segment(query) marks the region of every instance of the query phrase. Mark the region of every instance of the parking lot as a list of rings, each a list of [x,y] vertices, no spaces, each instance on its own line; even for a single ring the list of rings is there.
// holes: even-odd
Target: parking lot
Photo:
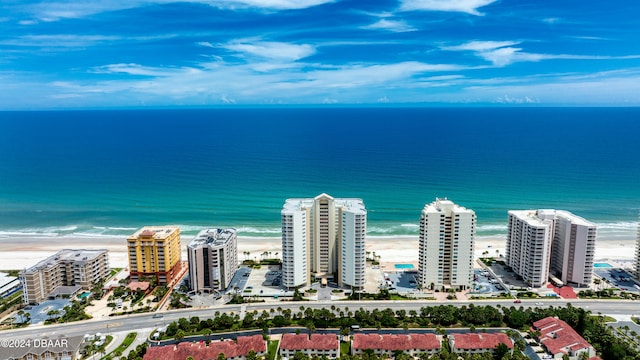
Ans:
[[[640,293],[640,285],[636,284],[632,279],[632,275],[625,270],[621,268],[594,268],[594,273],[599,277],[607,282],[611,285],[623,291],[635,293]]]
[[[250,274],[247,278],[246,285],[241,291],[242,296],[253,296],[277,298],[283,296],[292,296],[293,292],[291,291],[286,291],[281,286],[281,281],[282,275],[280,266],[276,265],[271,265],[269,266],[263,266],[259,269],[252,269]]]
[[[474,289],[470,293],[470,295],[486,295],[490,294],[506,292],[507,290],[501,285],[499,280],[493,277],[489,271],[481,269],[475,269],[474,272],[474,281],[475,285]]]
[[[54,300],[48,300],[44,301],[37,305],[33,305],[25,307],[24,311],[29,313],[31,320],[31,324],[39,324],[44,323],[44,321],[50,318],[49,311],[58,311],[61,313],[56,316],[62,315],[64,307],[71,304],[71,300],[67,299],[56,299]]]
[[[413,270],[411,271],[400,271],[394,272],[384,273],[384,277],[383,281],[382,288],[387,288],[393,292],[397,292],[400,294],[412,292],[415,292],[417,288],[417,280],[418,272]]]

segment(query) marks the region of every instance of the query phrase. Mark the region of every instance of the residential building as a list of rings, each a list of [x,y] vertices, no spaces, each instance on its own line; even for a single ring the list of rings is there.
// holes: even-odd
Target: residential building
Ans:
[[[29,360],[74,360],[83,358],[81,353],[86,344],[83,336],[62,336],[57,338],[43,337],[36,337],[20,343],[26,346],[0,346],[0,359]]]
[[[592,276],[597,228],[595,224],[566,211],[549,209],[541,210],[515,210],[509,211],[509,217],[506,252],[506,263],[532,287],[540,287],[546,284],[551,275],[557,278],[560,283],[581,287],[586,287],[590,285]]]
[[[290,333],[286,334],[283,334],[279,347],[280,357],[292,359],[297,352],[301,352],[310,357],[315,356],[333,359],[339,358],[340,354],[340,348],[337,335],[333,334],[322,334],[314,333],[309,335],[307,334],[295,334]]]
[[[21,283],[18,277],[10,276],[4,272],[0,272],[0,298],[4,298],[18,291],[21,287]]]
[[[637,243],[636,242],[635,258],[635,274],[634,274],[637,281],[640,281],[640,221],[638,224]]]
[[[581,287],[588,287],[592,281],[595,247],[597,229],[597,225],[567,211],[555,210],[555,226],[554,237],[551,249],[551,272],[558,277],[565,284]]]
[[[71,296],[82,290],[90,290],[92,286],[110,275],[110,270],[107,250],[103,249],[95,250],[77,249],[64,249],[32,266],[21,271],[19,276],[23,289],[23,300],[25,304],[35,304],[48,299],[63,296]]]
[[[482,353],[489,352],[493,353],[496,348],[499,344],[504,344],[508,349],[512,350],[514,346],[512,341],[505,333],[457,333],[449,336],[449,342],[452,352],[457,353]]]
[[[576,360],[582,358],[581,353],[587,353],[586,357],[589,358],[596,356],[596,350],[570,326],[564,321],[554,317],[548,317],[533,323],[531,330],[536,333],[539,341],[555,359],[562,359],[563,355],[567,355],[570,360]]]
[[[425,353],[432,355],[439,352],[441,347],[441,339],[434,334],[354,334],[351,346],[351,355],[360,355],[369,350],[380,356],[395,357],[397,351],[401,351],[410,356],[416,357],[420,354]]]
[[[267,347],[266,342],[261,335],[254,335],[252,336],[241,336],[234,340],[211,341],[208,346],[204,341],[194,342],[182,342],[178,344],[162,346],[152,346],[147,349],[143,359],[146,360],[183,360],[191,358],[194,359],[217,359],[219,354],[223,354],[226,360],[245,360],[252,350],[259,359],[267,354]]]
[[[476,224],[476,216],[474,211],[457,205],[450,200],[437,198],[433,203],[425,205],[420,218],[419,253],[419,264],[418,268],[419,284],[423,289],[441,289],[450,288],[460,290],[466,289],[472,286],[473,278],[474,243]]]
[[[551,210],[528,210],[520,211],[512,210],[507,213],[509,217],[505,258],[506,264],[528,284],[532,287],[541,287],[547,283],[549,276],[550,257],[551,245],[554,234],[554,222],[555,212]]]
[[[238,267],[237,240],[237,230],[232,228],[226,229],[212,228],[210,229],[202,230],[190,243],[187,248],[188,261],[189,267],[189,278],[190,290],[196,292],[213,292],[224,291],[229,285]]]
[[[324,193],[314,198],[287,199],[281,212],[282,220],[282,243],[283,273],[282,284],[289,288],[293,288],[311,284],[312,277],[316,279],[333,280],[340,286],[361,289],[365,283],[365,264],[366,210],[361,199],[336,199]]]
[[[178,226],[146,226],[127,238],[130,276],[131,281],[141,281],[147,278],[155,278],[160,286],[170,284],[179,275],[181,267],[180,230]]]

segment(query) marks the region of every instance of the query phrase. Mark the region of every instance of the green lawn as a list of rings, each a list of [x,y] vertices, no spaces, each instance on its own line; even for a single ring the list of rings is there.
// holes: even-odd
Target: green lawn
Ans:
[[[276,353],[278,346],[279,341],[277,340],[269,340],[268,343],[268,349],[267,360],[275,360],[277,355]]]
[[[137,333],[133,332],[132,333],[128,333],[127,335],[121,344],[113,351],[103,358],[118,358],[122,355],[123,355],[125,350],[131,345],[137,336]]]
[[[346,342],[341,342],[340,345],[340,352],[341,356],[350,354],[350,343]]]

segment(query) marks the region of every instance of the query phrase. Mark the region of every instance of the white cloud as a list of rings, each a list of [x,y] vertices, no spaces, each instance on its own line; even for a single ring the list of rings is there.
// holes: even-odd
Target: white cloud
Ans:
[[[322,101],[323,104],[334,104],[338,103],[338,100],[333,98],[325,97]]]
[[[365,29],[378,30],[386,30],[394,32],[406,32],[415,31],[416,29],[403,21],[399,21],[383,19],[380,20],[372,24],[363,27],[361,27]]]
[[[561,19],[556,17],[551,17],[547,18],[543,18],[542,21],[548,24],[555,24],[561,21]]]
[[[245,56],[255,56],[263,58],[281,61],[294,61],[313,55],[316,51],[313,46],[306,44],[299,45],[281,42],[264,42],[258,41],[256,42],[233,42],[220,45],[221,47],[244,55]]]
[[[508,95],[504,95],[504,96],[497,98],[495,102],[503,104],[528,104],[539,103],[539,100],[528,96],[520,97],[511,97]]]
[[[197,42],[196,45],[203,47],[208,47],[213,48],[215,47],[212,43],[203,41],[204,42]]]
[[[611,60],[634,59],[640,58],[640,55],[612,56],[588,55],[554,54],[544,54],[523,52],[521,48],[512,46],[520,44],[519,42],[509,41],[473,41],[461,45],[440,47],[442,50],[459,51],[469,51],[474,52],[476,56],[480,57],[490,62],[495,66],[502,67],[517,62],[536,62],[544,60],[558,59],[573,60]]]
[[[401,0],[401,5],[400,9],[406,11],[412,11],[416,10],[433,11],[462,12],[478,16],[483,15],[476,9],[493,3],[498,0]]]
[[[375,101],[378,103],[389,103],[389,100],[387,96],[384,96],[379,98]]]
[[[27,26],[31,25],[34,25],[38,23],[38,21],[34,20],[22,20],[18,22],[20,26],[21,25]]]
[[[335,0],[111,0],[107,1],[99,0],[91,0],[85,1],[72,0],[68,1],[49,1],[33,4],[24,5],[25,12],[31,14],[38,19],[44,21],[56,21],[66,18],[79,18],[105,12],[124,10],[158,4],[183,3],[195,3],[209,5],[215,7],[233,10],[250,9],[254,8],[258,9],[273,10],[286,10],[303,9],[333,2]]]

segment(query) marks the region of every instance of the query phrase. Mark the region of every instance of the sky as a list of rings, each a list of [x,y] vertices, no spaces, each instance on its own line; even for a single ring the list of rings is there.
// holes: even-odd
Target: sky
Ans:
[[[640,2],[627,0],[378,0],[206,0],[180,1],[158,0],[4,0],[0,2],[0,110],[32,110],[94,108],[303,105],[324,105],[427,106],[431,105],[640,106]]]

